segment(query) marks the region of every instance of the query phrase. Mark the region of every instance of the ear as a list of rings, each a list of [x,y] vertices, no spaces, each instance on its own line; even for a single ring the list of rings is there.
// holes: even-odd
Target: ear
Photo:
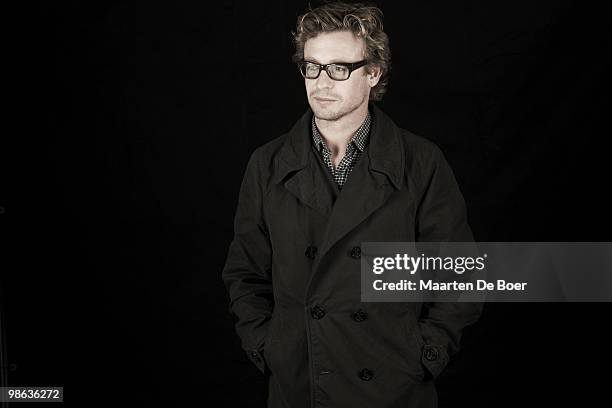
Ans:
[[[377,85],[380,79],[381,71],[380,67],[377,65],[373,65],[370,69],[370,74],[367,75],[368,80],[370,87],[373,87]]]

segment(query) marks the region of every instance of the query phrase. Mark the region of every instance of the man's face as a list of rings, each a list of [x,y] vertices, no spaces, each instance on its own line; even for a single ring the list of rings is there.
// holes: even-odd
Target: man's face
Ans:
[[[378,77],[371,78],[366,75],[365,66],[351,72],[349,79],[342,81],[336,81],[330,78],[325,70],[321,70],[319,77],[315,79],[305,79],[307,95],[310,106],[316,118],[324,120],[337,120],[353,112],[363,105],[368,103],[370,90],[378,81]],[[322,33],[306,42],[304,48],[304,60],[321,64],[336,63],[353,63],[363,60],[365,44],[363,40],[355,37],[350,31],[338,31],[327,33]],[[332,101],[323,101],[316,98],[334,99]]]

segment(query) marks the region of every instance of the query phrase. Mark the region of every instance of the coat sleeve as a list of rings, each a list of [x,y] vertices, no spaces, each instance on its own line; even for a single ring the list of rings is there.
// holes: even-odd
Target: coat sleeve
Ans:
[[[234,220],[234,236],[229,248],[225,265],[222,272],[222,279],[230,297],[229,311],[237,318],[235,327],[244,349],[250,359],[263,374],[266,370],[263,346],[274,305],[273,289],[271,274],[271,245],[263,214],[263,203],[262,180],[260,176],[261,165],[258,161],[257,149],[249,159],[240,189],[237,208]]]
[[[424,194],[417,210],[416,230],[417,242],[473,242],[474,238],[467,221],[466,205],[455,178],[454,174],[440,149],[434,145]],[[447,365],[450,357],[458,351],[463,328],[475,322],[479,317],[482,311],[482,303],[472,302],[436,302],[438,303],[423,303],[419,320],[419,324],[424,343],[421,361],[433,378],[437,377]]]

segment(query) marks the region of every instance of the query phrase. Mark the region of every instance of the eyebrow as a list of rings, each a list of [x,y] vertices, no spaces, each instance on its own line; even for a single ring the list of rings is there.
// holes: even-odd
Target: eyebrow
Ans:
[[[318,60],[314,58],[310,58],[304,57],[304,60],[313,62],[319,64],[323,65]],[[341,59],[335,59],[331,61],[327,64],[340,63],[346,63],[344,64],[348,63]]]

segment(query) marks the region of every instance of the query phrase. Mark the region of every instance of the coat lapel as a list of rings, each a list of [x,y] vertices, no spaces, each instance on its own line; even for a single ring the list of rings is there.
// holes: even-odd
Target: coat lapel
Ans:
[[[330,196],[323,188],[326,181],[318,170],[318,162],[311,156],[311,129],[312,109],[308,110],[290,131],[277,156],[275,182],[281,183],[304,204],[325,214],[331,212],[323,241],[319,246],[314,268],[332,247],[343,237],[385,203],[395,189],[401,189],[404,167],[404,153],[400,130],[384,112],[371,102],[369,106],[372,117],[369,146],[349,176],[345,185],[332,207]]]
[[[275,183],[282,183],[287,190],[295,196],[301,203],[326,215],[331,211],[332,203],[331,198],[325,189],[325,179],[321,177],[317,162],[311,153],[311,131],[310,127],[312,112],[309,108],[304,115],[300,118],[289,132],[276,158]]]
[[[294,176],[285,182],[285,187],[304,204],[318,211],[324,215],[328,215],[332,208],[332,202],[331,195],[325,190],[327,181],[318,167],[319,164],[311,158],[305,167],[297,172]]]
[[[371,171],[366,155],[363,156],[353,170],[337,199],[333,207],[322,243],[317,255],[317,260],[321,260],[328,251],[343,237],[385,203],[395,189],[384,174]]]
[[[404,164],[404,157],[399,130],[393,123],[389,117],[373,104],[369,104],[374,118],[370,136],[370,142],[364,154],[349,176],[333,207],[332,213],[327,226],[326,233],[317,257],[318,264],[337,242],[366,219],[386,202],[394,191],[401,188]]]

